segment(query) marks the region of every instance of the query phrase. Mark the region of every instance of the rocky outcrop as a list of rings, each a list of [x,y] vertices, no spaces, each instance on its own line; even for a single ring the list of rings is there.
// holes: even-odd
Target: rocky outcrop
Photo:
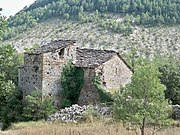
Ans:
[[[83,105],[85,106],[80,106],[76,104],[66,108],[65,109],[61,109],[61,110],[49,116],[47,119],[48,122],[59,121],[68,123],[66,122],[72,122],[76,123],[80,121],[85,120],[87,117],[88,113],[94,113],[98,115],[110,116],[112,113],[109,107],[96,105],[96,106],[89,105],[87,106]]]

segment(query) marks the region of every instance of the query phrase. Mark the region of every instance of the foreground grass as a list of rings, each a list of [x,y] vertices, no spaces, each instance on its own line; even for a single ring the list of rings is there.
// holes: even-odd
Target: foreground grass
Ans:
[[[103,121],[89,122],[79,124],[69,123],[68,124],[62,123],[56,123],[50,124],[46,122],[41,121],[37,122],[25,122],[13,124],[9,130],[8,131],[0,132],[0,135],[134,135],[136,134],[132,131],[129,131],[125,128],[122,125],[122,124],[112,122],[111,120],[107,120]],[[179,135],[180,131],[180,127],[170,127],[165,129],[164,129],[156,133],[156,135]],[[149,128],[147,130],[146,128],[147,134],[148,135],[150,135],[153,129]]]

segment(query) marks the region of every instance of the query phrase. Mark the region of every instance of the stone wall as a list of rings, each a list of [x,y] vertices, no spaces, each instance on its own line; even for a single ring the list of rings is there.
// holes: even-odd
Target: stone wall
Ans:
[[[20,67],[19,68],[19,86],[22,90],[24,95],[30,94],[32,91],[37,90],[41,90],[42,88],[42,84],[41,86],[42,82],[42,55],[29,54],[25,53],[24,60],[24,65]]]
[[[120,86],[124,86],[131,81],[132,72],[127,66],[118,56],[119,55],[115,55],[112,59],[106,62],[97,68],[83,68],[84,72],[84,85],[81,91],[81,92],[78,104],[83,105],[91,104],[95,104],[99,102],[100,98],[97,90],[93,83],[94,80],[96,76],[100,77],[100,78],[105,89],[112,93],[115,91],[119,90]]]
[[[55,52],[50,52],[43,54],[43,73],[42,90],[43,96],[51,96],[55,97],[56,100],[60,101],[61,95],[62,87],[60,83],[61,74],[64,66],[68,60],[72,59],[73,60],[75,56],[74,50],[75,51],[73,46],[69,46],[63,49],[56,50]]]
[[[43,71],[42,75],[43,73],[42,90],[43,96],[58,96],[61,89],[60,82],[60,77],[64,63],[65,63],[65,60],[59,56],[58,52],[51,52],[43,54]]]
[[[117,90],[122,86],[124,86],[131,81],[132,72],[127,66],[118,56],[119,55],[115,55],[112,59],[106,62],[102,65],[97,68],[96,69],[96,76],[99,76],[101,80],[103,85],[104,85],[105,89],[109,90],[109,92],[113,92]]]
[[[95,104],[99,102],[100,98],[97,90],[93,83],[95,76],[95,69],[91,68],[83,68],[84,74],[84,84],[82,89],[80,95],[78,103],[80,105]]]
[[[65,63],[70,59],[74,61],[76,60],[76,47],[73,45],[68,45],[70,46],[66,46],[66,48],[58,49],[56,51],[44,53],[34,54],[36,53],[25,53],[24,58],[24,65],[20,66],[19,69],[19,87],[22,89],[24,96],[31,93],[34,90],[38,90],[42,92],[43,96],[53,96],[57,98],[59,98],[61,89],[62,89],[60,83],[60,76]]]
[[[35,52],[29,53],[25,53],[24,61],[24,65],[19,68],[19,87],[23,90],[24,94],[30,94],[34,90],[38,90],[42,91],[43,96],[50,96],[55,97],[56,101],[61,101],[61,95],[62,87],[60,82],[61,74],[65,64],[70,60],[75,64],[77,61],[78,56],[76,52],[76,46],[73,44],[69,44],[59,48],[55,48],[55,49],[51,46],[44,46],[44,49],[41,48],[36,50]],[[111,51],[91,50],[89,56],[87,57],[86,49],[82,50],[78,50],[86,53],[81,54],[79,58],[80,64],[84,61],[87,63],[88,67],[82,67],[84,71],[84,85],[81,91],[79,99],[78,104],[82,105],[87,104],[95,104],[99,102],[100,98],[97,90],[93,83],[95,76],[99,76],[105,88],[111,92],[115,90],[119,89],[120,86],[124,86],[130,82],[132,74],[131,70],[127,66],[121,58],[115,52]],[[89,57],[94,55],[95,53],[97,57]],[[45,50],[47,48],[51,49],[51,51]],[[97,59],[98,56],[98,61]]]

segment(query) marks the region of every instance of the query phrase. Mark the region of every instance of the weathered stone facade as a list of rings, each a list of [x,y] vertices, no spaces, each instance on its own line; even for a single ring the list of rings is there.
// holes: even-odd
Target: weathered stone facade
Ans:
[[[66,63],[68,59],[75,60],[76,58],[76,53],[74,53],[76,49],[74,41],[62,41],[58,44],[56,45],[61,47],[53,49],[47,47],[47,48],[41,51],[40,48],[37,52],[37,50],[30,52],[25,53],[24,56],[24,65],[20,66],[19,69],[19,87],[23,90],[23,94],[26,95],[30,93],[35,90],[38,90],[42,92],[43,96],[54,96],[55,98],[59,98],[60,92],[62,90],[61,86],[60,81],[61,72],[65,63]],[[66,48],[62,47],[61,46],[68,42],[70,43],[66,45]]]
[[[61,40],[57,41],[53,41],[53,42],[36,49],[30,52],[25,53],[24,58],[24,65],[20,66],[19,71],[19,87],[23,90],[24,96],[30,93],[34,90],[38,90],[42,92],[43,96],[52,96],[60,102],[61,93],[62,89],[60,82],[60,78],[62,70],[64,66],[68,60],[72,60],[73,64],[77,67],[83,68],[84,72],[84,85],[81,91],[79,100],[79,104],[86,104],[99,102],[99,96],[97,91],[93,83],[94,77],[99,76],[104,86],[109,92],[113,92],[115,90],[119,89],[119,87],[127,84],[130,80],[132,73],[130,69],[122,58],[116,52],[112,51],[103,50],[87,49],[81,49],[76,47],[76,42],[69,40]]]
[[[93,83],[94,80],[96,75],[95,70],[96,69],[90,68],[83,68],[84,74],[84,84],[82,89],[80,95],[79,99],[78,104],[83,105],[92,104],[92,103],[94,104],[99,102],[100,100],[100,98],[97,90]]]
[[[118,55],[114,55],[110,60],[104,63],[98,67],[96,69],[96,76],[99,76],[105,88],[106,89],[110,92],[113,92],[117,90],[121,87],[123,87],[128,83],[130,82],[130,76],[132,76],[132,72],[127,66],[122,59],[120,59]]]
[[[77,51],[76,60],[75,66],[83,68],[84,72],[84,78],[85,82],[83,88],[82,88],[79,100],[79,104],[97,103],[100,99],[99,95],[93,83],[93,82],[95,78],[96,77],[100,78],[101,81],[103,86],[108,92],[112,93],[115,91],[119,90],[119,88],[124,86],[131,81],[132,72],[130,68],[117,52],[116,54],[116,52],[109,50],[105,50],[85,49],[79,49],[78,47]]]
[[[30,93],[34,90],[41,90],[42,88],[42,72],[43,70],[42,55],[30,54],[26,54],[25,52],[24,57],[24,65],[19,67],[19,87],[23,90],[23,94],[26,95]]]

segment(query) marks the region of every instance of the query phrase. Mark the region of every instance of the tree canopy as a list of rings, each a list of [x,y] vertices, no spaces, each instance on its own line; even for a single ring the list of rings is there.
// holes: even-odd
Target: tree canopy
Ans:
[[[172,104],[179,104],[180,106],[180,60],[178,59],[173,58],[169,57],[171,58],[165,59],[163,62],[163,59],[159,59],[161,60],[161,64],[158,64],[159,70],[161,74],[160,79],[161,79],[161,83],[165,85],[166,87],[165,93],[165,97],[169,100],[172,101]]]
[[[6,23],[5,17],[1,15],[1,12],[0,14],[0,37],[1,37],[3,33],[5,30],[7,22]],[[2,8],[0,8],[0,13],[2,10]],[[1,40],[2,39],[0,39],[0,40]]]
[[[168,123],[168,102],[165,98],[165,93],[164,95],[165,87],[162,83],[161,85],[159,77],[160,74],[157,67],[153,64],[148,62],[148,65],[147,63],[140,66],[137,66],[134,73],[132,77],[132,82],[126,87],[118,93],[116,99],[115,97],[114,112],[116,118],[121,120],[126,123],[126,122],[130,122],[133,125],[140,127],[141,133],[141,135],[144,135],[145,127],[145,126],[149,124],[158,125],[163,125]]]
[[[43,20],[49,18],[53,16],[61,17],[65,17],[67,14],[72,18],[74,18],[74,16],[78,16],[79,13],[88,12],[93,12],[98,11],[101,13],[106,13],[127,14],[131,14],[136,17],[140,15],[140,23],[144,25],[153,24],[151,25],[164,24],[180,24],[180,5],[179,0],[56,0],[52,1],[48,0],[43,0],[45,1],[38,1],[31,5],[30,7],[23,10],[13,17],[12,16],[9,20],[9,25],[12,26],[18,26],[26,23],[28,25],[33,25],[34,22]]]
[[[10,17],[8,21],[9,30],[4,34],[3,38],[6,39],[16,35],[16,33],[21,32],[25,30],[29,27],[33,27],[38,23],[50,18],[54,17],[63,18],[61,19],[83,20],[87,17],[87,13],[95,13],[97,12],[103,14],[111,13],[115,14],[119,14],[122,16],[128,15],[133,17],[132,23],[136,25],[154,26],[163,25],[175,25],[180,24],[180,5],[179,0],[52,0],[39,0],[34,3],[28,7],[26,7],[14,16]],[[122,31],[122,27],[121,29],[115,31]]]

